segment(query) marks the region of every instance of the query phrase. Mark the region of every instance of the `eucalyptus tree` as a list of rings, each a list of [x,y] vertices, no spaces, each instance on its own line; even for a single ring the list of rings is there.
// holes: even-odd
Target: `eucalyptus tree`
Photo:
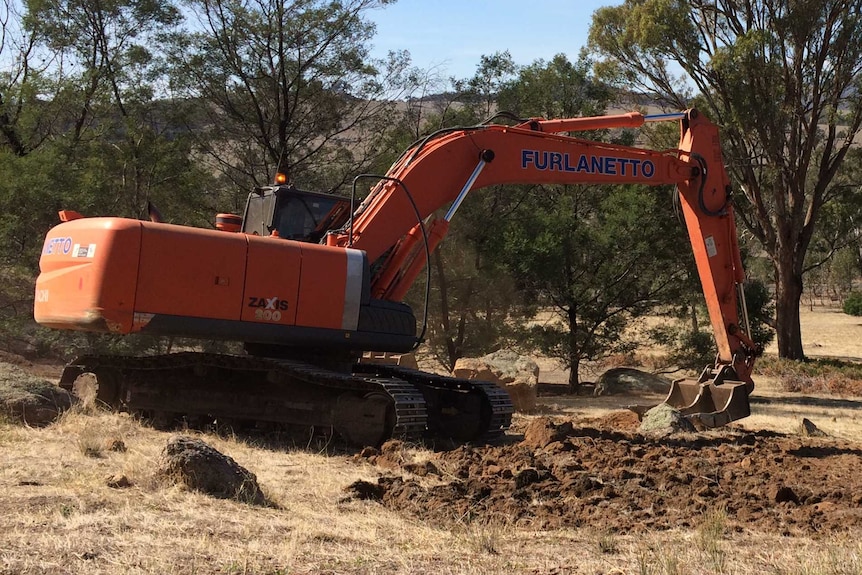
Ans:
[[[53,145],[68,163],[63,185],[54,188],[54,193],[65,195],[65,206],[89,213],[140,217],[145,215],[148,202],[153,201],[175,220],[206,222],[194,216],[196,200],[190,176],[197,175],[183,131],[177,129],[185,109],[166,92],[165,50],[168,36],[183,24],[181,12],[171,0],[23,0],[26,11],[24,25],[38,39],[40,51],[52,59],[45,76],[52,88],[50,104],[57,114],[52,131]]]
[[[483,244],[485,258],[507,268],[527,302],[532,302],[550,313],[547,321],[533,322],[519,331],[520,344],[558,359],[570,370],[569,383],[574,390],[580,383],[580,367],[584,361],[597,359],[629,348],[622,335],[629,320],[654,308],[684,283],[687,252],[677,249],[685,234],[681,225],[673,220],[671,189],[573,183],[568,185],[506,186],[488,191],[495,207],[494,237]],[[589,61],[572,62],[562,54],[547,61],[540,60],[520,70],[518,76],[499,90],[498,105],[520,117],[572,117],[604,114],[613,94],[609,88],[594,77]],[[575,134],[585,139],[634,144],[634,133],[602,131]]]
[[[862,0],[627,0],[619,6],[601,8],[594,13],[589,40],[603,75],[634,93],[679,110],[695,104],[722,128],[725,161],[739,195],[736,213],[746,229],[760,242],[771,261],[775,286],[777,342],[781,358],[803,359],[799,310],[807,254],[825,208],[847,190],[836,177],[862,126],[862,92],[860,88],[862,51]]]
[[[1,0],[0,5],[0,149],[10,152],[20,157],[25,155],[36,146],[40,137],[39,131],[32,129],[32,117],[28,118],[25,103],[30,97],[31,78],[38,69],[33,70],[34,37],[26,32],[21,25],[20,5],[13,0]],[[29,127],[27,119],[31,120]]]
[[[2,256],[10,261],[21,261],[33,271],[45,232],[56,223],[57,209],[68,208],[92,215],[144,216],[148,201],[153,201],[175,220],[206,222],[194,216],[197,200],[193,192],[203,184],[179,125],[176,114],[184,110],[166,94],[163,55],[165,34],[182,23],[180,12],[169,0],[104,0],[97,2],[78,0],[11,0],[3,6],[0,48],[4,66],[0,76],[0,160],[4,171],[18,175],[0,182]]]
[[[200,121],[206,126],[197,140],[216,168],[240,188],[263,183],[279,171],[302,185],[334,190],[371,165],[380,152],[387,131],[395,122],[395,100],[405,79],[409,58],[403,53],[392,54],[385,62],[373,62],[368,51],[376,28],[364,17],[369,10],[385,6],[390,0],[187,0],[188,9],[198,16],[190,34],[181,39],[181,47],[174,55],[174,86],[189,99],[199,102]]]
[[[101,0],[97,2],[86,0],[24,0],[26,11],[24,25],[38,40],[42,49],[52,60],[50,71],[58,88],[54,98],[62,104],[65,114],[62,127],[73,148],[84,140],[117,135],[108,133],[111,128],[124,131],[141,123],[142,107],[150,107],[157,89],[160,71],[156,65],[159,50],[166,31],[181,24],[180,11],[170,0]],[[118,116],[123,126],[119,128],[111,121]]]

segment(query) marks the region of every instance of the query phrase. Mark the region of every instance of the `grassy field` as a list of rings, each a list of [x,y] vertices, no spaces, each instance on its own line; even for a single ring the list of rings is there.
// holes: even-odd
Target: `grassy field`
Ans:
[[[373,482],[394,470],[333,446],[263,444],[249,439],[192,432],[254,473],[273,506],[256,507],[188,491],[159,479],[155,472],[161,451],[171,434],[145,427],[126,415],[78,410],[43,429],[0,423],[0,573],[157,573],[162,574],[391,573],[664,574],[713,573],[754,573],[814,575],[862,574],[862,540],[860,530],[833,528],[800,534],[750,528],[720,508],[692,509],[687,527],[621,534],[605,523],[555,529],[455,512],[447,521],[429,521],[375,502],[349,497],[344,488],[358,480]],[[778,378],[760,378],[752,407],[755,414],[737,425],[734,438],[748,430],[768,430],[793,435],[806,416],[833,437],[815,444],[828,453],[832,439],[850,461],[862,459],[860,398],[787,394]],[[827,309],[803,314],[805,342],[810,355],[862,358],[862,321]],[[542,414],[577,421],[609,413],[631,398],[554,397],[543,400]],[[399,456],[414,462],[436,457],[422,446],[405,446]],[[538,415],[516,416],[513,437]],[[452,479],[444,475],[422,479],[429,490]],[[123,488],[108,486],[121,475],[131,484]]]
[[[856,574],[862,572],[862,546],[856,533],[833,533],[818,537],[783,537],[776,534],[731,530],[720,512],[701,514],[692,518],[697,527],[633,535],[617,535],[596,524],[577,529],[542,530],[453,518],[450,525],[427,524],[371,502],[347,499],[343,488],[359,478],[372,481],[383,471],[344,454],[311,453],[304,449],[266,449],[229,438],[202,436],[205,440],[254,472],[275,507],[261,508],[213,498],[160,483],[152,474],[168,435],[142,426],[122,415],[71,413],[56,424],[41,430],[12,426],[0,428],[0,485],[0,573],[151,573],[174,574],[211,573],[455,573],[669,573]],[[123,490],[106,486],[108,477],[124,473],[133,485]],[[125,452],[107,450],[116,439],[128,446]],[[425,451],[417,448],[410,456],[423,458]]]

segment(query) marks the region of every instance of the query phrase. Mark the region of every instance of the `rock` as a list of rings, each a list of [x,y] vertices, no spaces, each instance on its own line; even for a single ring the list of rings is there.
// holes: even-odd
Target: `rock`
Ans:
[[[595,385],[594,395],[612,395],[635,391],[659,393],[667,393],[671,385],[671,381],[663,377],[633,368],[619,367],[607,370],[599,378]]]
[[[130,487],[132,484],[128,477],[122,474],[116,474],[109,476],[106,480],[106,486],[110,488],[115,488],[117,489]]]
[[[825,437],[828,435],[821,430],[812,422],[808,418],[803,418],[801,424],[799,433],[806,437]]]
[[[42,426],[53,422],[63,412],[71,407],[73,400],[71,395],[67,391],[48,381],[31,375],[18,367],[4,363],[0,369],[0,414],[14,421],[19,421],[34,426]]]
[[[494,382],[502,387],[509,393],[516,411],[523,412],[533,412],[536,408],[536,402],[539,372],[539,367],[532,359],[520,355],[513,351],[503,349],[479,358],[462,358],[457,361],[453,370],[453,375],[460,378],[481,380]]]
[[[692,432],[696,431],[694,425],[688,420],[677,410],[666,404],[662,403],[645,412],[639,428],[640,432],[661,432],[665,433],[684,432]]]
[[[528,424],[525,431],[522,445],[534,449],[541,449],[553,443],[563,441],[573,433],[573,426],[571,422],[566,422],[560,425],[554,424],[551,420],[546,417],[537,417]]]
[[[219,498],[234,499],[239,501],[261,505],[266,504],[266,499],[259,486],[255,475],[238,464],[231,458],[223,454],[199,439],[186,436],[174,436],[169,440],[162,453],[158,469],[158,474],[170,480],[183,484],[191,489],[197,490]]]

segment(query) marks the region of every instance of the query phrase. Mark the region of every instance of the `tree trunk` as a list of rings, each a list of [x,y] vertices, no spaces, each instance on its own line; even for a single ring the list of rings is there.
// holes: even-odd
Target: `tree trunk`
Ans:
[[[458,353],[455,342],[451,336],[450,312],[448,302],[448,287],[446,279],[445,267],[443,264],[441,252],[437,249],[433,254],[434,261],[437,273],[437,279],[439,288],[441,312],[440,322],[443,335],[447,350],[447,356],[444,361],[445,367],[451,371],[454,367]]]
[[[568,377],[569,392],[573,394],[577,394],[580,386],[579,375],[580,352],[577,340],[577,330],[578,326],[577,322],[578,316],[574,306],[569,308],[567,312],[568,320],[569,355],[568,362],[570,368],[569,379]]]
[[[776,292],[775,297],[777,345],[780,358],[799,360],[804,359],[804,354],[801,335],[800,308],[803,285],[801,272],[797,272],[791,262],[779,260],[775,263],[776,273]]]
[[[578,394],[580,384],[579,377],[579,360],[576,356],[576,354],[571,354],[574,356],[570,358],[571,367],[568,380],[569,392],[573,394]]]

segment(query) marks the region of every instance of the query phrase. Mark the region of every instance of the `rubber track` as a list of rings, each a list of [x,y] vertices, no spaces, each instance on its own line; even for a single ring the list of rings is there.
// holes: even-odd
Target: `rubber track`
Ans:
[[[244,373],[260,372],[262,379],[283,376],[306,385],[322,387],[343,391],[354,391],[363,393],[384,392],[392,399],[395,407],[396,423],[389,436],[420,436],[425,432],[427,425],[427,415],[424,397],[413,385],[394,377],[369,377],[332,371],[294,360],[193,352],[183,352],[156,356],[141,357],[110,355],[87,355],[76,358],[66,368],[59,384],[70,392],[77,374],[104,368],[116,370],[122,374],[137,372],[164,372],[208,368],[225,369]]]
[[[413,369],[390,365],[369,363],[356,365],[355,370],[379,374],[400,379],[414,385],[425,385],[435,388],[469,392],[475,390],[480,391],[491,406],[491,418],[482,438],[489,441],[501,435],[510,427],[514,408],[509,394],[495,383],[481,380],[472,380],[438,375]]]

